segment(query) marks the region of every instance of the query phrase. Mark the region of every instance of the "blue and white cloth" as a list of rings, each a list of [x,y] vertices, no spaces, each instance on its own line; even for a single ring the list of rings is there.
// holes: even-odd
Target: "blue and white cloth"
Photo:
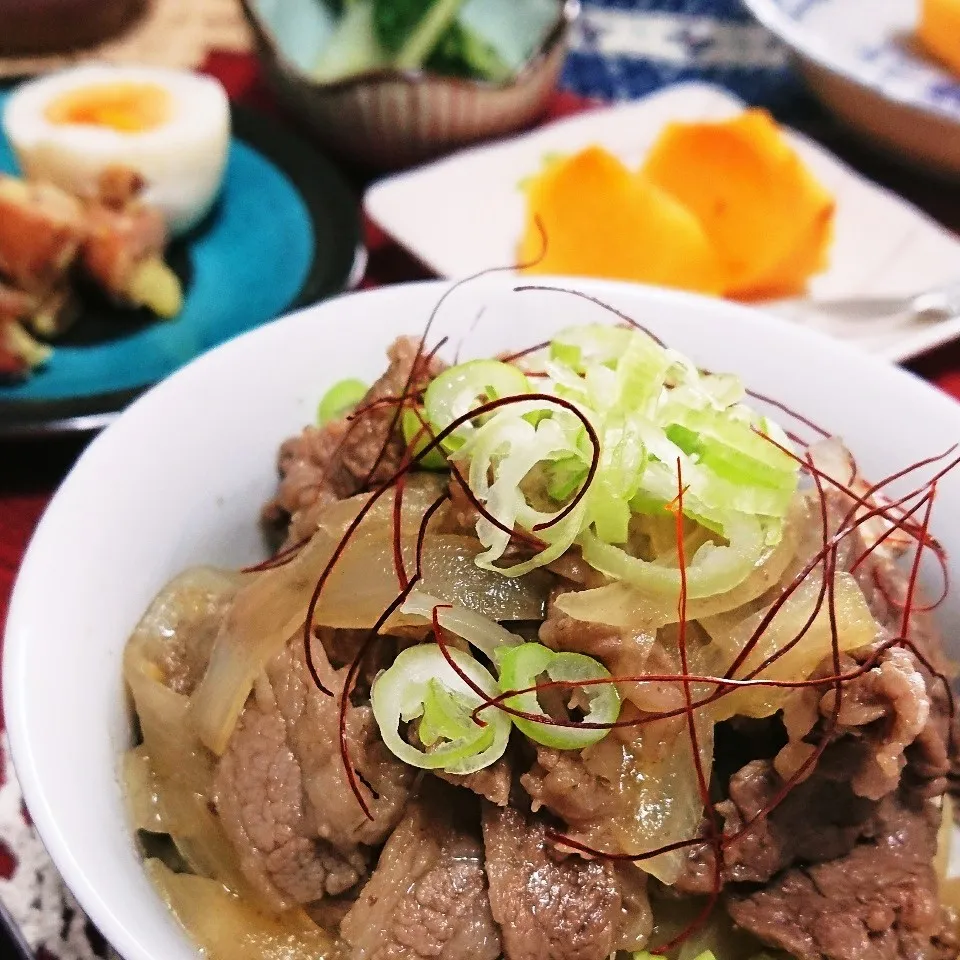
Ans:
[[[571,48],[563,79],[565,88],[577,94],[609,100],[635,99],[673,82],[695,79],[720,84],[751,104],[768,107],[782,119],[792,119],[810,110],[811,100],[791,65],[787,49],[752,17],[740,0],[582,0],[582,12],[571,38]]]

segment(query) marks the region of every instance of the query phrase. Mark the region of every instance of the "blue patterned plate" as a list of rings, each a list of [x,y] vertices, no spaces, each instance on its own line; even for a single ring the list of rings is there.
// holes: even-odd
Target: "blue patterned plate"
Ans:
[[[171,246],[167,260],[185,283],[184,311],[170,322],[147,322],[134,311],[120,311],[105,304],[93,305],[56,348],[47,366],[22,385],[0,385],[0,437],[102,427],[139,393],[209,348],[293,309],[341,292],[349,283],[360,239],[359,211],[353,193],[338,173],[316,150],[265,117],[234,107],[232,141],[222,196],[211,214],[192,235]],[[15,172],[15,161],[5,141],[0,136],[0,171]]]
[[[793,50],[814,90],[842,119],[897,155],[955,176],[960,176],[960,80],[923,49],[915,37],[918,5],[914,0],[783,0],[743,0],[757,18]]]

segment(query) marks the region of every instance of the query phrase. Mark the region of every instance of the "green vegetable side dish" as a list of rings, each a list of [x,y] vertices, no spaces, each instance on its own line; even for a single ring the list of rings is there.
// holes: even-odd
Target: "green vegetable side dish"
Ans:
[[[667,608],[678,605],[682,577],[689,602],[733,591],[778,548],[798,483],[799,467],[784,431],[745,404],[745,391],[736,376],[708,374],[640,329],[595,325],[565,329],[546,346],[513,360],[479,359],[457,364],[440,372],[400,415],[403,435],[421,469],[444,470],[456,463],[481,511],[475,529],[483,548],[476,565],[509,577],[526,574],[575,547],[609,587],[617,584]],[[437,624],[468,643],[478,655],[449,647],[456,671],[435,643],[406,649],[375,681],[370,697],[387,748],[410,765],[454,773],[474,772],[501,758],[512,729],[541,745],[561,750],[581,750],[602,740],[619,717],[622,700],[606,666],[583,653],[559,652],[517,636],[496,623],[414,591],[400,612]],[[330,389],[321,403],[321,422],[346,413],[365,394],[362,382],[345,379]],[[665,542],[645,557],[640,529],[659,517]],[[510,530],[521,530],[538,546],[520,560],[511,552]],[[681,575],[675,540],[677,522],[683,526],[688,555]],[[676,519],[682,483],[682,518]],[[506,710],[489,703],[500,697]]]
[[[315,79],[329,83],[362,73],[386,69],[408,71],[423,70],[441,76],[460,77],[500,84],[510,81],[538,47],[559,15],[560,7],[557,0],[519,0],[519,4],[502,0],[325,0],[331,23],[330,37],[323,46],[314,70]]]

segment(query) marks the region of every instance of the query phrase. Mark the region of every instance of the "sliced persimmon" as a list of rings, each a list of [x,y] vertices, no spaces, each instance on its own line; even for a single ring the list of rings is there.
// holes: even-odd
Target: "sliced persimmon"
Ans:
[[[832,234],[833,198],[813,176],[767,112],[753,108],[725,122],[669,123],[652,149],[642,169],[640,177],[649,179],[691,211],[699,220],[720,257],[725,277],[722,291],[729,296],[749,296],[775,288],[801,289],[811,273],[825,266],[825,252]]]
[[[960,77],[960,0],[921,0],[917,30],[917,34],[923,46],[935,57]]]
[[[635,175],[616,157],[596,145],[564,159],[553,159],[541,173],[525,182],[527,209],[525,228],[517,256],[527,272],[587,276],[636,281],[707,293],[720,293],[723,283],[719,260],[695,214],[655,184]]]

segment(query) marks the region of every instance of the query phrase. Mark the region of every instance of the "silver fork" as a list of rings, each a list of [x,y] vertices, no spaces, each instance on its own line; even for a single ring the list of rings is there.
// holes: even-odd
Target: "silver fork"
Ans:
[[[939,323],[960,317],[960,281],[908,296],[888,297],[858,297],[821,300],[799,300],[790,302],[790,306],[805,313],[839,320],[858,321],[872,321],[897,318],[916,320],[926,323]]]

